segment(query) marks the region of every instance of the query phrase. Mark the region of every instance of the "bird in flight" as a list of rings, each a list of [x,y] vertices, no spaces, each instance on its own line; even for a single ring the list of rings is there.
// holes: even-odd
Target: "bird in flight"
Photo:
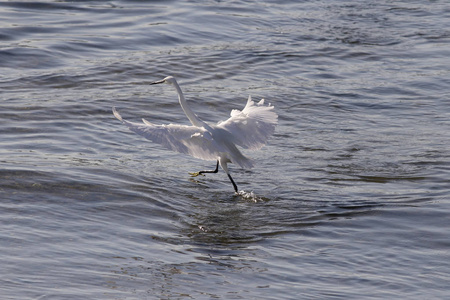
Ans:
[[[125,121],[113,106],[113,115],[132,131],[171,150],[190,155],[198,159],[217,161],[215,170],[201,171],[189,174],[193,177],[207,173],[217,173],[219,165],[225,171],[233,186],[234,190],[238,195],[238,188],[230,174],[227,164],[232,163],[246,169],[253,168],[252,160],[243,155],[237,146],[251,150],[257,150],[264,146],[269,138],[273,134],[278,121],[278,116],[273,110],[273,105],[264,105],[264,99],[256,103],[249,97],[246,105],[242,111],[233,109],[228,119],[214,124],[209,124],[201,120],[191,109],[186,101],[179,85],[174,77],[170,76],[150,84],[158,84],[164,83],[174,86],[178,95],[179,102],[184,112],[191,123],[191,126],[174,124],[156,125],[142,118],[142,123]]]

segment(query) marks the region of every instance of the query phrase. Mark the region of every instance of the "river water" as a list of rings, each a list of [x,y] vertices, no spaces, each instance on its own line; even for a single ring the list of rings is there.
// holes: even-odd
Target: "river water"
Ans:
[[[0,244],[0,299],[450,299],[450,6],[447,1],[236,1],[4,1],[0,3]],[[232,109],[243,109],[248,95],[273,103],[280,120],[272,140],[259,152],[244,152],[256,161],[255,168],[246,171],[230,164],[231,172],[241,192],[237,197],[224,171],[192,179],[187,172],[213,168],[215,164],[168,151],[130,131],[112,116],[111,107],[115,105],[125,118],[136,122],[143,118],[158,124],[189,124],[178,103],[175,91],[168,85],[148,85],[169,75],[176,76],[193,110],[206,122],[225,120]]]

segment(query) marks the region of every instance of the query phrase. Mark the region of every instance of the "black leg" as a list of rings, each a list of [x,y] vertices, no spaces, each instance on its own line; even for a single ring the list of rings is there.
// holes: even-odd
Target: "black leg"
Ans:
[[[205,173],[218,173],[219,161],[218,159],[215,170],[209,170],[201,171],[193,173],[188,173],[193,177],[195,177],[199,175],[203,175]],[[238,189],[236,184],[229,173],[228,172],[228,168],[226,167],[226,163],[225,165],[222,165],[222,166],[226,172],[232,184],[236,194],[238,194]]]
[[[218,171],[219,162],[218,160],[216,166],[215,170],[211,170],[201,171],[197,172],[200,174],[207,173],[217,173]]]
[[[235,192],[238,193],[238,189],[237,186],[232,178],[230,174],[227,174],[229,178],[233,185]]]
[[[202,174],[207,173],[217,173],[218,171],[219,161],[217,161],[216,169],[214,170],[209,170],[201,171],[197,172],[189,173],[192,177],[195,177],[201,175],[205,176]]]

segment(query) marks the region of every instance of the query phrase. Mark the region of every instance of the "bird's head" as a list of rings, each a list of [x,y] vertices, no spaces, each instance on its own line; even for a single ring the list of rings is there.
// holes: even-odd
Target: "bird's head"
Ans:
[[[152,82],[151,85],[155,84],[159,84],[164,83],[171,84],[171,85],[175,83],[176,82],[175,78],[171,76],[168,76],[163,79],[159,81]]]

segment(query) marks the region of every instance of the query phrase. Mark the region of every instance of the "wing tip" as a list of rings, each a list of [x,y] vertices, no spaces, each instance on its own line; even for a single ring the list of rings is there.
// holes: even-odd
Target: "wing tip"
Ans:
[[[117,119],[123,123],[124,121],[122,117],[117,111],[115,107],[112,107],[112,111],[114,115]]]
[[[155,125],[143,118],[142,120],[144,124],[148,125],[149,126],[153,126]]]

